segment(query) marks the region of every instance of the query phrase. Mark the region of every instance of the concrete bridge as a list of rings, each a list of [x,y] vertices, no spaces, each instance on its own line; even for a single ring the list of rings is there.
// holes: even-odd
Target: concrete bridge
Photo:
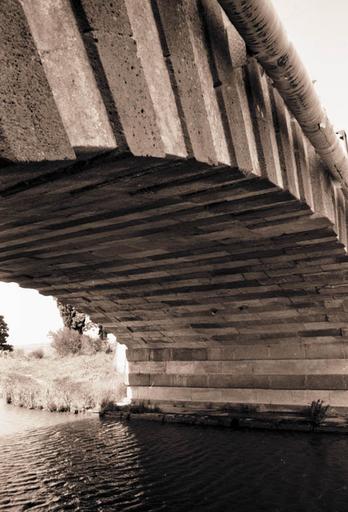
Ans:
[[[267,75],[286,66],[287,59],[278,59],[276,66],[262,66],[247,48],[233,7],[244,2],[208,0],[109,0],[2,0],[0,7],[0,49],[3,66],[0,77],[0,281],[14,281],[76,306],[115,334],[128,348],[130,394],[135,402],[145,402],[168,410],[176,406],[214,408],[247,403],[272,408],[302,407],[319,398],[337,408],[348,405],[348,302],[347,209],[345,173],[335,162],[330,166],[330,153],[345,151],[330,142],[328,151],[319,137],[333,131],[326,121],[315,124],[316,133],[299,118],[307,105],[283,102],[284,90],[292,80]],[[265,41],[256,22],[259,33],[253,43]]]

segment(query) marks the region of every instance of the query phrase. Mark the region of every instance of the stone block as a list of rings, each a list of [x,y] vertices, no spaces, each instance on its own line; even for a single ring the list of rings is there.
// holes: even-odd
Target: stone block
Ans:
[[[0,132],[1,136],[0,147],[0,159],[16,162],[36,162],[62,160],[75,160],[75,154],[71,147],[56,105],[22,7],[18,0],[2,0],[0,7],[0,42],[2,65],[3,71],[0,77]]]

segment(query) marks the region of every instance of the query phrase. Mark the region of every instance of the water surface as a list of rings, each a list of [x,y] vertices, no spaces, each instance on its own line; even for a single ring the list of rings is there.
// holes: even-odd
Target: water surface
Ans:
[[[50,413],[7,405],[4,401],[0,399],[0,438],[5,435],[12,435],[17,432],[21,432],[38,428],[43,427],[80,420],[84,418],[84,416],[76,416],[71,414],[57,413]]]
[[[94,417],[76,420],[59,415],[19,410],[9,407],[0,410],[0,510],[71,511],[159,511],[318,512],[348,512],[348,436],[274,432],[254,432],[140,422],[121,423],[108,420],[102,421]],[[24,431],[17,424],[16,432],[11,433],[3,425],[15,424],[23,412]]]

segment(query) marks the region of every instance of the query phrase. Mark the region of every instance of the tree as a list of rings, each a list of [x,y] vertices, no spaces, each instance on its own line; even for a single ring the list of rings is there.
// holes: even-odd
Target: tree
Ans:
[[[64,326],[72,330],[77,331],[81,335],[82,335],[87,323],[87,317],[85,314],[78,312],[74,306],[68,304],[64,304],[57,300],[57,305],[60,313],[63,320]]]
[[[9,335],[9,331],[8,326],[2,315],[0,315],[0,351],[11,351],[13,350],[13,346],[7,343],[7,339]]]
[[[52,346],[60,356],[65,356],[71,354],[83,354],[88,355],[95,354],[102,351],[109,353],[112,349],[107,339],[108,334],[105,328],[101,324],[97,325],[90,321],[89,317],[85,314],[78,312],[75,306],[62,303],[56,298],[57,305],[65,327],[55,332],[50,332],[50,336],[52,340]],[[91,330],[98,331],[98,337],[89,334]]]
[[[93,327],[97,327],[100,340],[105,341],[107,340],[107,332],[103,325],[99,324],[98,326],[89,320],[87,315],[83,313],[78,312],[75,306],[70,305],[61,303],[58,299],[56,299],[57,305],[65,327],[74,331],[76,331],[81,335]]]

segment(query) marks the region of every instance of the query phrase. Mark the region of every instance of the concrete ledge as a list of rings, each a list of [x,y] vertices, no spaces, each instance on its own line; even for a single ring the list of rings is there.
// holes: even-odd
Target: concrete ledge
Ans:
[[[315,424],[311,420],[300,414],[294,415],[287,415],[279,413],[256,413],[252,415],[244,415],[233,413],[207,414],[209,413],[175,413],[149,412],[132,412],[127,406],[121,410],[109,411],[102,413],[101,417],[123,421],[154,421],[162,423],[183,424],[188,425],[221,427],[235,429],[255,429],[279,431],[293,431],[319,433],[335,433],[348,434],[348,418],[343,416],[327,419],[319,424]]]

